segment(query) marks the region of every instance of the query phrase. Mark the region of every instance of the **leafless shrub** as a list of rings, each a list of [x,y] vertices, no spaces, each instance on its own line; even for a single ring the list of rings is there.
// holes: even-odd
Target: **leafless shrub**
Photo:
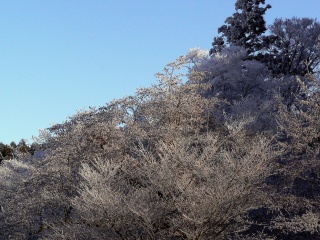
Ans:
[[[79,215],[79,223],[102,229],[107,233],[117,235],[119,239],[141,238],[152,239],[159,237],[163,238],[175,236],[181,239],[216,239],[220,238],[233,229],[236,220],[249,209],[257,206],[259,185],[268,174],[268,160],[274,156],[269,140],[262,136],[257,136],[252,139],[241,139],[238,132],[237,141],[231,137],[224,143],[218,142],[218,137],[212,134],[190,138],[181,136],[174,139],[169,143],[159,142],[156,149],[151,152],[145,149],[140,149],[140,157],[131,161],[139,161],[135,166],[124,160],[121,164],[98,157],[93,164],[83,164],[80,174],[84,180],[79,188],[79,195],[72,200],[73,206]]]

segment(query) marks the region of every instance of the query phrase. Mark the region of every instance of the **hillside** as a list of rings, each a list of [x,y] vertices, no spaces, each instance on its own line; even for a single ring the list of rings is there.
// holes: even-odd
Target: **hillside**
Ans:
[[[185,55],[166,65],[161,73],[156,74],[159,83],[150,87],[137,89],[136,94],[112,101],[103,106],[79,112],[63,123],[54,125],[42,131],[33,146],[25,146],[21,152],[21,145],[11,147],[13,159],[6,158],[0,166],[0,239],[320,239],[320,225],[320,108],[319,101],[320,23],[309,18],[276,19],[267,36],[263,16],[270,7],[262,1],[247,1],[237,0],[236,12],[219,30],[220,35],[214,39],[211,50],[193,48]]]

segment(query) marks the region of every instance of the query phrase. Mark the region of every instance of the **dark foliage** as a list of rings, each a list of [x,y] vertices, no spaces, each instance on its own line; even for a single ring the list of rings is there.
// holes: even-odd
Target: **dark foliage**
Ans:
[[[264,7],[260,6],[261,4],[265,4],[265,0],[238,0],[235,4],[235,8],[236,12],[232,16],[227,18],[225,21],[226,24],[221,26],[218,30],[218,32],[222,36],[214,38],[212,45],[213,46],[210,52],[212,54],[218,52],[220,52],[223,47],[226,44],[244,47],[248,51],[248,55],[249,54],[253,53],[262,48],[262,44],[260,36],[267,30],[265,21],[263,16],[267,10],[271,8],[271,5],[268,4]]]

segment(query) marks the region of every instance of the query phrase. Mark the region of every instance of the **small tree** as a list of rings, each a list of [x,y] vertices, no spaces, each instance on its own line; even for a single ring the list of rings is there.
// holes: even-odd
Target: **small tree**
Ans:
[[[14,155],[13,154],[13,148],[10,146],[6,144],[0,143],[0,155],[1,153],[0,158],[3,159],[13,159]]]

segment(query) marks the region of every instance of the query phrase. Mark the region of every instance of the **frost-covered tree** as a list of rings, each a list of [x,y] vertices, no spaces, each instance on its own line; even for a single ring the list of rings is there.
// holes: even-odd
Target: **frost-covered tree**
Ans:
[[[284,75],[298,75],[303,76],[307,74],[313,74],[320,62],[320,49],[319,45],[320,27],[320,23],[314,19],[308,18],[294,18],[290,19],[276,19],[273,24],[269,26],[270,36],[265,37],[266,46],[265,50],[260,53],[261,60],[272,70],[275,75],[283,74]]]
[[[265,4],[265,0],[237,0],[235,4],[235,8],[236,12],[230,17],[225,20],[225,25],[223,25],[218,29],[218,33],[222,36],[215,37],[210,52],[212,54],[222,51],[220,50],[227,45],[232,45],[244,47],[247,51],[248,55],[249,54],[253,53],[262,48],[262,42],[260,36],[267,30],[265,21],[263,16],[267,10],[271,8],[271,5],[261,6]]]
[[[269,180],[268,192],[273,199],[273,203],[269,210],[273,213],[267,218],[263,218],[257,219],[256,226],[263,223],[266,231],[272,232],[273,236],[277,235],[278,238],[305,239],[318,239],[320,226],[319,222],[320,186],[320,158],[319,115],[320,111],[318,90],[312,89],[305,85],[302,79],[298,75],[297,80],[300,85],[300,93],[306,95],[302,100],[298,94],[289,109],[280,97],[277,114],[278,134],[276,138],[279,145],[283,149],[283,153],[277,161],[277,166]],[[312,80],[318,82],[317,78]]]
[[[195,66],[193,70],[206,74],[205,78],[212,88],[211,91],[213,94],[229,101],[236,100],[252,95],[259,95],[260,98],[267,94],[271,81],[266,81],[269,77],[269,73],[265,66],[257,61],[251,60],[244,61],[243,59],[246,55],[246,51],[244,48],[232,46],[233,47],[227,47],[219,53],[213,55],[201,63]]]
[[[234,46],[226,47],[219,53],[212,54],[211,56],[197,55],[200,50],[194,49],[192,54],[198,57],[190,71],[189,83],[193,82],[192,73],[202,74],[202,81],[209,85],[208,89],[205,94],[206,98],[215,97],[222,100],[220,111],[215,112],[216,117],[222,119],[228,118],[228,121],[234,120],[238,121],[247,122],[251,129],[261,129],[275,130],[275,126],[274,117],[272,111],[274,103],[273,99],[275,82],[265,65],[255,60],[243,60],[247,54],[245,48]],[[251,123],[248,123],[250,118]]]
[[[154,148],[148,150],[141,148],[134,159],[128,159],[119,165],[111,160],[98,158],[91,164],[84,164],[80,174],[84,180],[80,187],[79,194],[72,200],[78,224],[69,224],[64,227],[55,229],[57,238],[82,238],[100,239],[107,238],[120,239],[137,238],[148,239],[176,237],[178,239],[223,239],[226,235],[245,223],[240,220],[247,210],[256,206],[263,193],[258,194],[259,190],[258,186],[271,169],[267,167],[273,154],[270,148],[270,141],[260,135],[250,139],[243,136],[239,137],[238,131],[235,136],[230,135],[223,143],[219,141],[216,134],[212,133],[190,137],[176,136],[171,138],[170,143],[160,141]]]
[[[27,160],[23,160],[11,159],[2,163],[0,167],[0,239],[25,239],[39,229],[42,223],[41,217],[42,207],[41,197],[38,194],[37,190],[38,185],[29,184],[28,182],[33,176],[36,171],[35,166],[31,165]]]

